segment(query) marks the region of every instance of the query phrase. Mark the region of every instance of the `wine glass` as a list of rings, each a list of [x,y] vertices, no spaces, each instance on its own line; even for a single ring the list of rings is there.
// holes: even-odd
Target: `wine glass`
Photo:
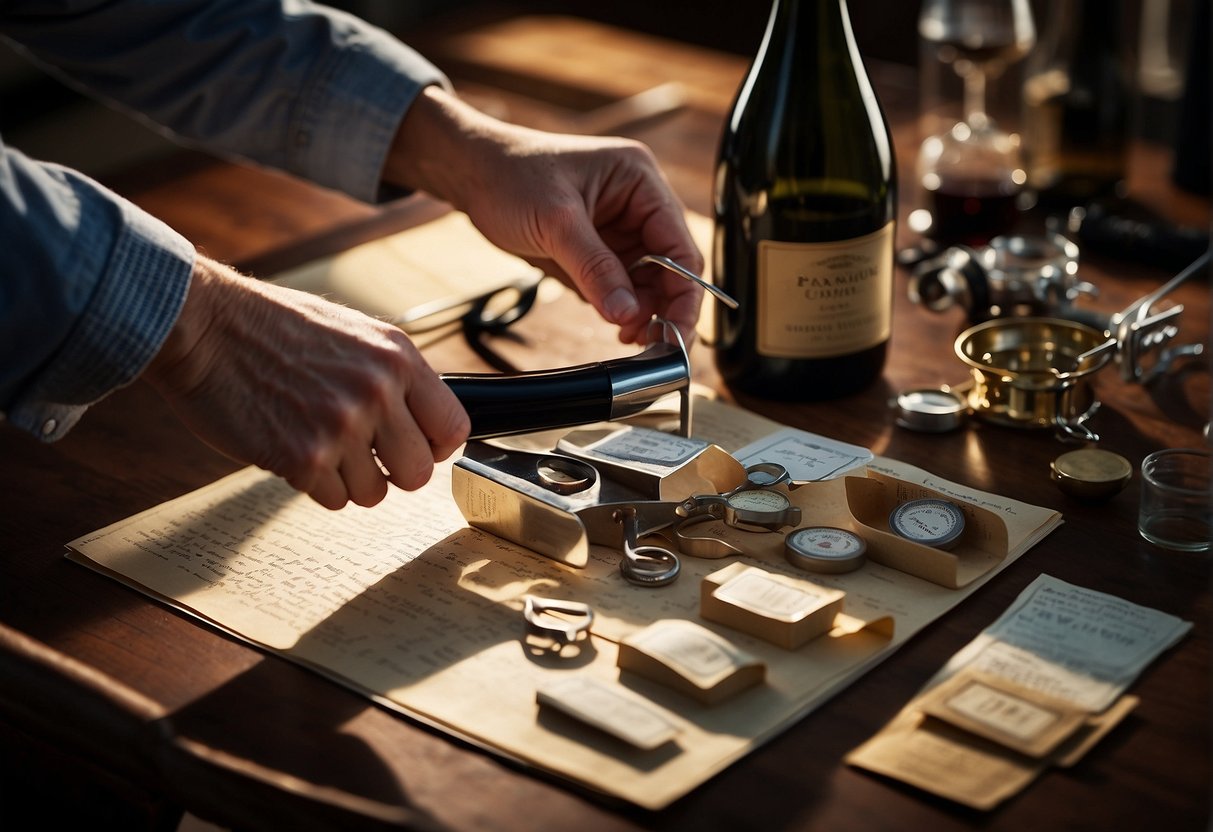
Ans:
[[[964,81],[963,118],[941,134],[929,137],[923,144],[919,161],[920,180],[927,195],[931,222],[929,233],[938,239],[980,245],[1013,225],[1017,212],[1016,199],[1026,179],[1017,136],[1000,130],[987,113],[986,85],[1027,54],[1035,42],[1035,29],[1029,0],[925,0],[919,19],[920,37],[939,61],[947,65]]]

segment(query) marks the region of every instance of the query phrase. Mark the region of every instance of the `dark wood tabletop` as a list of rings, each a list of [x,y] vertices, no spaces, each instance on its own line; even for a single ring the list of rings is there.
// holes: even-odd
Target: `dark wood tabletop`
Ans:
[[[964,315],[932,313],[910,302],[899,270],[892,345],[884,377],[874,388],[846,400],[802,405],[735,399],[783,423],[862,445],[954,481],[1061,511],[1066,523],[976,593],[819,709],[665,810],[652,813],[607,802],[505,762],[384,709],[314,673],[256,649],[63,558],[65,542],[214,481],[240,467],[194,439],[147,386],[139,382],[101,401],[63,441],[47,445],[6,425],[0,428],[3,501],[0,510],[0,747],[7,770],[0,801],[14,807],[25,794],[55,793],[135,829],[170,827],[180,807],[229,827],[248,828],[935,830],[974,829],[1208,829],[1210,814],[1210,556],[1162,550],[1137,535],[1138,478],[1105,504],[1083,503],[1063,495],[1049,480],[1049,462],[1067,449],[1050,432],[972,423],[948,434],[924,435],[897,427],[887,401],[900,389],[964,381],[966,370],[951,352]],[[1135,712],[1073,769],[1051,771],[992,813],[971,811],[844,765],[842,758],[894,715],[938,668],[993,620],[1042,572],[1192,621],[1192,633],[1147,668],[1130,690],[1142,700]],[[649,142],[688,208],[707,215],[716,146],[724,116],[746,63],[735,56],[570,20],[534,19],[435,35],[423,44],[471,101],[496,114],[536,127],[619,132]],[[421,194],[378,209],[267,171],[184,152],[161,164],[111,177],[107,183],[183,232],[211,255],[263,275],[432,218],[445,210]],[[1123,381],[1113,366],[1095,376],[1100,444],[1136,463],[1156,448],[1202,445],[1211,403],[1208,366],[1193,361],[1147,388]],[[520,322],[521,351],[537,368],[627,354],[588,306],[567,296]],[[1168,148],[1139,143],[1131,156],[1129,193],[1171,222],[1209,228],[1209,202],[1171,187]],[[874,66],[872,72],[894,130],[902,183],[902,219],[913,205],[913,157],[917,147],[914,77],[906,68]],[[1173,272],[1119,257],[1084,253],[1081,275],[1101,289],[1091,306],[1112,313],[1163,284]],[[1207,277],[1187,282],[1172,297],[1183,305],[1181,341],[1209,343],[1209,290]],[[672,111],[628,111],[612,104],[668,81],[679,81],[680,106]],[[460,339],[447,339],[426,354],[441,371],[486,370]],[[733,399],[719,384],[708,349],[699,344],[693,356],[696,377]],[[915,242],[901,222],[899,245]]]

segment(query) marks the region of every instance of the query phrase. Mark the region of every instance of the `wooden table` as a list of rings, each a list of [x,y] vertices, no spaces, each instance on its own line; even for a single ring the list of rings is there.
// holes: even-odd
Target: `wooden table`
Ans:
[[[8,427],[1,428],[3,554],[0,580],[0,747],[7,770],[0,786],[0,812],[39,790],[59,798],[42,808],[50,818],[76,804],[95,825],[117,817],[126,828],[171,826],[179,808],[239,828],[650,829],[1205,829],[1210,819],[1210,557],[1161,550],[1136,535],[1137,479],[1107,504],[1089,505],[1066,498],[1048,480],[1049,461],[1065,450],[1049,433],[973,424],[948,435],[922,435],[896,427],[886,401],[900,388],[961,381],[966,372],[950,351],[961,317],[929,313],[906,300],[902,273],[888,368],[877,387],[843,402],[783,406],[741,398],[779,421],[868,447],[966,484],[1061,510],[1067,522],[980,591],[826,705],[665,811],[654,813],[608,804],[525,772],[384,710],[307,670],[256,650],[62,558],[64,542],[213,481],[238,467],[191,437],[147,386],[138,383],[104,400],[65,440],[49,446]],[[842,765],[843,756],[882,726],[946,660],[992,620],[1041,572],[1192,620],[1192,634],[1148,668],[1131,690],[1143,700],[1137,711],[1073,770],[1051,772],[992,814],[974,813]],[[442,33],[425,43],[471,100],[509,118],[543,127],[614,126],[651,144],[689,208],[708,214],[713,160],[721,122],[745,65],[736,57],[559,19],[515,21],[461,33]],[[426,219],[437,209],[422,196],[377,210],[277,175],[184,153],[170,165],[114,179],[111,184],[188,235],[210,254],[264,274]],[[1096,378],[1102,446],[1137,462],[1157,447],[1200,445],[1209,414],[1209,373],[1192,365],[1148,389],[1125,383],[1109,368]],[[577,300],[538,309],[520,327],[538,367],[620,355],[612,334]],[[1208,227],[1208,203],[1169,188],[1165,149],[1136,147],[1130,181],[1132,195],[1176,221]],[[873,73],[894,127],[903,184],[902,215],[912,206],[913,78],[904,71],[876,67]],[[1118,311],[1171,276],[1158,269],[1089,256],[1081,274],[1101,287],[1100,309]],[[683,108],[634,123],[603,106],[668,79],[683,83]],[[1182,340],[1208,342],[1208,282],[1200,279],[1174,295],[1185,305]],[[482,370],[458,339],[448,339],[428,354],[441,370]],[[719,387],[708,351],[697,346],[696,378]]]

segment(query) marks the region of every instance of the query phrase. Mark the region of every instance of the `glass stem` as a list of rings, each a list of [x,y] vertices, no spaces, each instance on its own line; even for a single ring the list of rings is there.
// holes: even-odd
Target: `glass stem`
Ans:
[[[974,66],[964,75],[964,103],[966,123],[975,131],[983,130],[987,125],[987,116],[985,110],[986,77],[983,71]]]

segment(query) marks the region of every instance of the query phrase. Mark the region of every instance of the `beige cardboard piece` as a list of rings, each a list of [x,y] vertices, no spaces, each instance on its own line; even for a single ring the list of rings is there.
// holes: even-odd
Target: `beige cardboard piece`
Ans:
[[[1123,693],[1146,665],[1191,630],[1191,624],[1171,615],[1042,574],[1031,583],[997,620],[953,656],[920,693],[877,734],[849,754],[846,762],[897,779],[974,808],[990,809],[1023,788],[1050,766],[1071,767],[1138,704],[1136,698]]]
[[[622,640],[618,650],[618,666],[691,697],[706,705],[716,705],[763,681],[767,670],[764,662],[713,632],[690,621],[673,619],[658,621]]]
[[[859,525],[855,530],[867,542],[867,555],[869,559],[949,588],[962,587],[994,568],[1008,553],[1008,532],[1003,519],[987,508],[940,493],[932,489],[895,479],[877,472],[871,472],[867,478],[846,477],[847,501],[851,514]],[[943,498],[958,506],[965,517],[965,529],[959,540],[946,551],[905,539],[889,530],[888,519],[890,512],[900,503],[929,497]]]
[[[1001,744],[925,714],[914,700],[877,734],[846,756],[847,763],[899,780],[929,792],[977,809],[989,810],[1022,790],[1052,765],[1071,766],[1133,709],[1137,702],[1135,697],[1125,696],[1104,714],[1087,716],[1077,730],[1070,735],[1071,742],[1061,744],[1053,754],[1037,758],[1018,753]]]
[[[1071,702],[1051,697],[992,674],[967,669],[918,697],[917,706],[924,714],[996,743],[1008,749],[1035,758],[1042,758],[1053,751],[1077,732],[1090,714]]]
[[[771,573],[738,561],[705,577],[701,583],[700,614],[703,618],[758,637],[789,650],[794,650],[833,629],[836,616],[843,606],[845,594],[842,590],[818,585],[811,582]]]

